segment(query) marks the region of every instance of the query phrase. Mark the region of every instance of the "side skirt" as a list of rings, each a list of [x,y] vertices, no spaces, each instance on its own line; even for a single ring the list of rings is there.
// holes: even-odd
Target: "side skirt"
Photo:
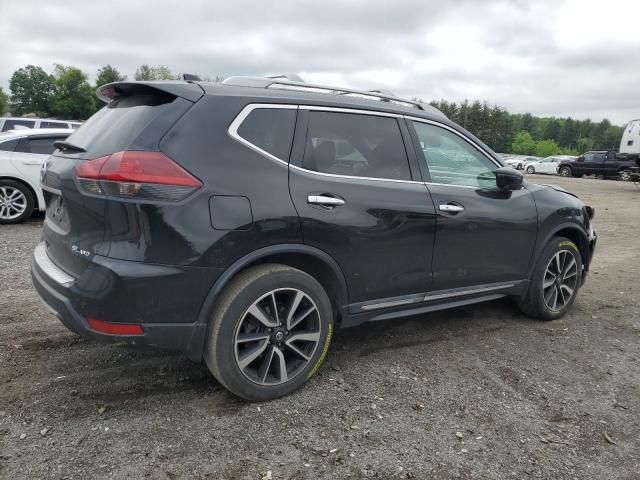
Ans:
[[[384,320],[425,313],[468,305],[493,300],[507,296],[521,295],[526,289],[528,285],[528,280],[481,285],[470,287],[436,291],[389,298],[351,304],[348,309],[349,315],[343,318],[342,327],[348,327],[367,322]]]

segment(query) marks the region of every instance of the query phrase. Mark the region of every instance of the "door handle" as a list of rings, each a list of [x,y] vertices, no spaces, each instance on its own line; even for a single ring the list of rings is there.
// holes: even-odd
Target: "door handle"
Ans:
[[[343,199],[325,195],[309,195],[307,200],[308,204],[313,205],[320,205],[320,206],[333,208],[333,207],[345,205],[345,201]]]
[[[42,163],[41,161],[35,160],[32,160],[28,161],[23,161],[22,163],[25,165],[41,165]]]
[[[439,206],[439,210],[444,212],[451,213],[459,213],[464,211],[465,210],[463,206],[459,205],[451,204],[440,204]]]

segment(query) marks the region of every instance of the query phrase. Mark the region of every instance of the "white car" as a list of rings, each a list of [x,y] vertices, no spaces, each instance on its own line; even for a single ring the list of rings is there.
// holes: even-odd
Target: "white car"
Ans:
[[[524,170],[525,163],[536,161],[540,159],[537,157],[525,157],[519,156],[521,157],[509,157],[505,159],[505,163],[514,168],[518,170]]]
[[[14,130],[0,133],[0,224],[17,223],[26,219],[36,210],[44,211],[46,207],[44,198],[40,184],[40,172],[44,163],[54,150],[54,142],[64,140],[75,130],[71,129],[27,129],[23,130]]]
[[[529,162],[524,165],[525,172],[531,174],[535,173],[540,174],[547,174],[556,175],[558,166],[561,161],[566,160],[570,160],[575,159],[575,157],[563,155],[557,155],[555,156],[550,156],[538,161],[533,162]]]
[[[36,118],[12,117],[0,117],[0,132],[4,132],[19,129],[42,129],[46,128],[51,129],[68,129],[66,128],[76,129],[81,126],[82,122],[71,120],[44,119]]]

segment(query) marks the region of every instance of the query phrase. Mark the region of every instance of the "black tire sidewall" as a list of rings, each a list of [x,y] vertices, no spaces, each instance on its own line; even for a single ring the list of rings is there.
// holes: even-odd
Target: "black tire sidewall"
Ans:
[[[543,320],[553,320],[562,317],[571,306],[577,297],[581,283],[582,277],[582,261],[580,252],[578,246],[570,239],[563,237],[554,237],[543,250],[537,262],[531,281],[527,297],[527,301],[534,312],[535,316]],[[542,285],[548,263],[553,257],[558,252],[565,249],[571,251],[577,263],[577,278],[576,287],[572,297],[567,305],[559,310],[552,310],[547,307],[544,300]]]
[[[571,169],[568,167],[564,166],[560,168],[560,176],[567,177],[572,176]],[[567,174],[566,175],[561,172],[567,172]]]
[[[230,300],[224,312],[218,312],[218,316],[212,319],[216,324],[210,331],[207,352],[207,363],[216,362],[212,372],[225,387],[239,397],[252,401],[266,401],[286,395],[298,389],[317,372],[327,353],[333,333],[333,309],[324,289],[313,277],[299,270],[283,266],[282,268],[268,271],[254,279],[244,283]],[[235,358],[234,341],[236,331],[244,314],[254,301],[268,292],[280,288],[296,288],[310,296],[317,306],[320,319],[321,339],[306,367],[291,380],[281,385],[266,386],[257,384],[246,378],[237,365]],[[214,340],[211,335],[218,336]]]
[[[25,196],[27,203],[25,211],[22,215],[14,219],[8,220],[4,219],[0,219],[0,224],[12,224],[19,223],[30,217],[32,215],[35,203],[34,197],[30,189],[26,186],[20,182],[12,180],[2,179],[0,181],[0,186],[5,186],[17,189],[21,191]]]

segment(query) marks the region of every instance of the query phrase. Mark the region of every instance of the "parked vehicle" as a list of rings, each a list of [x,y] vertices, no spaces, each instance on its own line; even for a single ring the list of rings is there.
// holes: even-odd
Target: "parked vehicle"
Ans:
[[[588,151],[576,159],[576,161],[562,161],[558,166],[558,174],[566,177],[570,176],[579,177],[583,175],[594,175],[598,177],[609,178],[618,178],[627,182],[631,177],[631,173],[638,171],[638,157],[633,155],[617,154],[613,151]]]
[[[525,164],[539,161],[541,157],[527,156],[511,156],[505,160],[505,163],[519,170],[524,170]]]
[[[29,218],[34,210],[45,211],[45,201],[40,185],[40,173],[42,166],[48,157],[54,152],[54,141],[64,140],[74,131],[70,129],[40,129],[36,130],[19,130],[0,133],[0,224],[17,223]]]
[[[4,132],[16,129],[33,129],[46,128],[69,129],[76,129],[80,127],[82,123],[77,121],[70,121],[51,119],[28,118],[18,117],[0,117],[0,132]]]
[[[623,154],[634,155],[640,155],[640,118],[629,122],[625,127],[620,145],[619,152]]]
[[[121,82],[100,87],[99,96],[110,102],[64,142],[48,161],[43,178],[47,207],[42,242],[35,249],[31,273],[36,291],[69,329],[94,340],[179,349],[196,361],[204,360],[215,377],[234,394],[257,402],[293,392],[315,374],[327,353],[334,328],[391,319],[511,296],[526,314],[546,321],[561,317],[569,309],[587,275],[597,236],[592,226],[593,209],[560,188],[525,182],[521,173],[504,165],[488,147],[433,107],[380,92],[365,92],[278,79],[233,77],[220,84],[193,81]]]
[[[531,174],[537,173],[538,174],[547,174],[556,175],[559,164],[564,161],[567,162],[571,162],[575,161],[577,157],[567,156],[550,156],[533,162],[529,162],[525,164],[526,173]]]

